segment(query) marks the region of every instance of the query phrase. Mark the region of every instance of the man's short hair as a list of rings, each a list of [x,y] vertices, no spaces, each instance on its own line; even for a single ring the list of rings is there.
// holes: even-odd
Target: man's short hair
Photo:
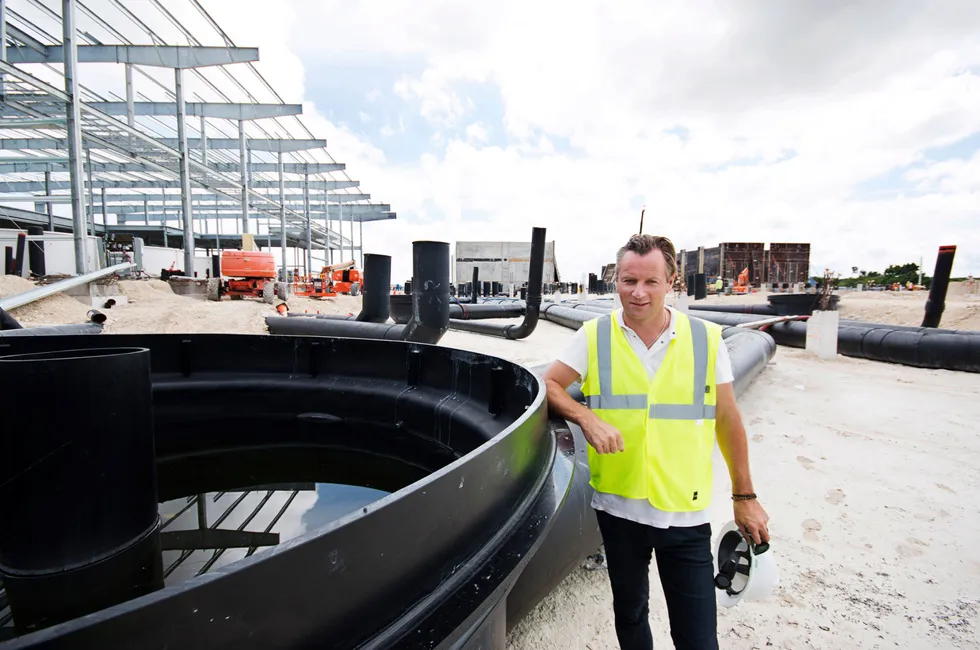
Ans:
[[[618,250],[616,257],[616,278],[618,279],[620,263],[626,252],[632,252],[640,256],[644,256],[654,250],[660,250],[665,258],[665,265],[668,279],[676,273],[677,267],[675,247],[669,238],[662,236],[643,234],[634,234],[625,245]]]

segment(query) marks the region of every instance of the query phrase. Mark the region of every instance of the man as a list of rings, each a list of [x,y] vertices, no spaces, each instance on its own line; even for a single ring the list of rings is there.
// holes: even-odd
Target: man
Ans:
[[[672,639],[677,649],[717,649],[716,601],[708,506],[712,491],[712,454],[716,438],[728,466],[733,488],[734,518],[744,535],[756,544],[769,541],[768,516],[755,497],[749,467],[746,436],[735,401],[730,364],[719,326],[688,316],[664,305],[676,273],[675,248],[668,238],[636,234],[617,253],[616,289],[623,307],[582,325],[564,354],[544,374],[551,409],[580,426],[589,444],[590,482],[596,491],[592,502],[600,526],[613,596],[616,633],[622,650],[653,648],[649,619],[649,564],[654,550],[667,605]],[[588,405],[583,406],[568,395],[566,388],[579,379]]]

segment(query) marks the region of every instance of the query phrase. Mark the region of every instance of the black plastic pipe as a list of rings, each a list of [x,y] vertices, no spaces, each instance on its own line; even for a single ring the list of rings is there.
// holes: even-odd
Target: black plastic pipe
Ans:
[[[4,309],[0,308],[0,331],[23,329],[23,326],[7,312]]]
[[[746,305],[691,305],[687,308],[692,311],[709,311],[723,313],[732,313],[751,314],[771,316],[779,315],[777,311],[773,306],[766,304],[748,304]]]
[[[929,294],[925,308],[925,313],[922,323],[922,327],[938,328],[945,308],[945,301],[955,253],[957,246],[941,246],[939,250]]]
[[[103,325],[96,323],[91,322],[83,324],[77,324],[35,327],[31,327],[18,329],[4,330],[0,331],[0,338],[15,337],[52,336],[75,335],[94,335],[101,334],[103,330]]]
[[[370,323],[386,323],[389,318],[390,304],[390,276],[391,260],[390,256],[377,254],[364,254],[364,275],[361,289],[362,305],[360,312],[356,315],[349,315],[345,316],[328,314],[315,314],[316,317],[328,320],[349,320]],[[309,314],[296,314],[296,316],[304,316]]]
[[[554,304],[544,305],[541,311],[542,317],[551,322],[573,329],[579,329],[584,322],[598,318],[600,313],[567,307]]]
[[[532,231],[532,236],[529,269],[528,291],[525,303],[524,320],[519,324],[506,324],[506,325],[470,322],[465,320],[450,320],[449,326],[453,329],[501,337],[513,340],[523,339],[530,335],[536,327],[538,321],[542,298],[542,291],[544,256],[546,228],[536,227]]]
[[[14,275],[14,251],[13,247],[9,246],[5,246],[4,273],[4,275]]]
[[[270,316],[265,319],[270,333],[276,335],[311,335],[396,340],[433,344],[437,343],[448,328],[450,296],[449,287],[449,243],[417,240],[413,245],[413,265],[412,316],[406,324],[387,324],[323,318],[285,318],[281,316]]]
[[[26,239],[26,234],[22,233],[18,233],[16,243],[16,256],[14,260],[13,275],[22,276],[25,255]]]
[[[25,405],[34,404],[39,394],[58,394],[58,408],[46,409],[42,417],[30,417],[30,434],[7,436],[0,466],[0,508],[5,523],[0,528],[0,571],[18,633],[44,628],[145,595],[164,587],[158,509],[149,350],[140,348],[110,348],[32,353],[0,357],[0,409],[13,424],[21,413],[26,423]]]
[[[498,318],[514,318],[524,316],[526,311],[524,306],[520,304],[488,304],[484,303],[475,305],[467,304],[451,304],[449,313],[450,319],[469,320],[491,319]]]
[[[968,332],[927,328],[919,328],[843,321],[838,328],[838,353],[845,356],[925,368],[972,372],[980,372],[980,332]],[[805,349],[807,323],[798,321],[791,321],[773,324],[766,330],[779,345]],[[725,325],[733,326],[759,320],[757,316],[746,314],[735,314],[700,311],[696,315],[706,320]]]
[[[106,315],[99,311],[94,309],[87,311],[87,316],[90,322],[102,325],[107,319]]]
[[[470,302],[475,303],[477,302],[480,294],[479,273],[479,268],[475,263],[474,265],[472,275],[472,284],[470,294]]]
[[[28,257],[30,274],[40,277],[46,275],[45,248],[44,240],[34,241],[28,243]],[[39,226],[30,226],[27,230],[29,235],[36,236],[42,236],[44,233],[43,228]]]
[[[706,298],[707,294],[706,273],[697,273],[695,276],[695,300],[701,300]]]
[[[450,261],[449,246],[448,242],[430,241],[414,241],[413,246],[413,318],[405,325],[404,340],[413,342],[437,344],[449,327],[450,285]]]

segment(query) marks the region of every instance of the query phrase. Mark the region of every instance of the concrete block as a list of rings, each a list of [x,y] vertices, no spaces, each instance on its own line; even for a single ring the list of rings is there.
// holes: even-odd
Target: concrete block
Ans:
[[[822,359],[833,359],[837,357],[838,331],[840,315],[838,311],[814,311],[807,322],[806,347],[807,352]]]

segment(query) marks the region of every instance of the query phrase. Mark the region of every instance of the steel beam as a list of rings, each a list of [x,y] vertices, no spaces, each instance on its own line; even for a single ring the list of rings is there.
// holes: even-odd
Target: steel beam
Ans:
[[[99,180],[93,182],[93,189],[179,189],[182,185],[177,181],[163,181],[157,180],[135,181],[107,181]],[[0,200],[4,192],[15,193],[24,193],[45,191],[44,183],[39,181],[6,181],[0,180]],[[341,180],[343,181],[310,181],[310,189],[330,191],[357,188],[360,181]],[[254,181],[249,184],[250,190],[265,189],[278,189],[278,181]],[[53,181],[50,186],[51,191],[70,189],[70,183],[66,181]],[[303,189],[303,181],[284,181],[284,189]],[[222,196],[230,196],[222,192],[218,192]],[[254,197],[256,192],[251,192]]]
[[[326,140],[320,139],[249,139],[247,146],[253,151],[259,151],[277,153],[285,153],[323,148],[327,146]],[[13,139],[0,139],[0,149],[9,150],[56,150],[68,148],[64,140],[53,138],[35,138]],[[222,138],[208,139],[207,147],[212,150],[239,150],[239,139]],[[151,138],[157,143],[167,147],[178,148],[178,139],[172,138]],[[104,146],[87,138],[83,144],[88,149],[102,149]],[[198,138],[188,138],[188,146],[193,149],[200,149],[200,143]]]
[[[80,276],[88,273],[86,243],[86,214],[82,203],[83,191],[83,178],[81,124],[79,85],[76,54],[77,44],[77,36],[75,26],[75,7],[74,0],[63,0],[62,4],[64,52],[68,55],[63,57],[65,88],[68,99],[66,110],[68,120],[67,125],[67,147],[69,152],[70,180],[68,184],[71,191],[71,209],[73,224],[74,245],[76,274]]]
[[[195,68],[245,62],[254,62],[259,60],[258,48],[205,47],[142,45],[77,45],[78,63],[128,63],[138,65],[178,69]],[[13,46],[7,48],[7,62],[14,64],[41,63],[64,63],[64,48],[59,45],[45,45],[44,54],[29,46]]]
[[[68,157],[64,156],[0,156],[0,174],[12,173],[69,172]],[[344,171],[347,166],[343,163],[284,163],[284,173],[289,174],[317,174]],[[103,172],[108,173],[156,172],[158,167],[140,163],[121,163],[93,162],[93,171],[97,173]],[[241,173],[242,165],[238,163],[217,163],[209,161],[209,168],[220,173]],[[277,173],[277,163],[252,163],[253,171],[257,173]]]
[[[150,195],[146,194],[106,194],[106,200],[110,205],[128,202],[136,202],[148,199],[153,203],[167,202],[171,203],[180,201],[181,197],[177,194]],[[213,206],[215,201],[219,201],[217,207],[236,207],[241,205],[237,202],[222,201],[223,196],[210,193],[193,193],[192,198],[195,202],[208,201]],[[332,205],[341,202],[346,203],[369,200],[371,195],[364,193],[360,194],[328,194],[327,199]],[[304,194],[295,193],[291,194],[286,193],[286,205],[298,208],[305,207],[306,201]],[[44,196],[30,194],[26,195],[7,195],[0,192],[0,200],[4,201],[19,200],[27,201],[44,200]],[[69,195],[54,194],[49,196],[56,202],[68,202]],[[322,211],[327,204],[318,202],[310,204],[315,211]],[[274,196],[267,196],[271,200],[275,200]],[[101,203],[96,200],[96,207]],[[0,182],[0,189],[2,189],[2,182]]]
[[[108,215],[116,215],[117,223],[144,223],[144,218],[152,224],[162,222],[165,214],[173,219],[173,212],[165,213],[160,206],[150,206],[149,213],[144,213],[143,206],[132,205],[130,206],[107,206],[106,211]],[[194,212],[197,219],[237,219],[240,214],[238,208],[215,211],[211,206],[197,206]],[[388,211],[376,211],[353,215],[347,215],[345,209],[345,219],[353,218],[354,221],[363,221],[370,222],[397,219],[397,213]],[[311,214],[326,214],[312,211]]]
[[[211,103],[210,103],[187,102],[185,115],[218,119],[239,120],[253,120],[298,115],[302,114],[302,105],[288,104]],[[176,114],[176,104],[167,102],[136,102],[133,107],[135,116],[172,116]],[[127,106],[125,102],[87,102],[87,105],[110,115],[127,115]]]

